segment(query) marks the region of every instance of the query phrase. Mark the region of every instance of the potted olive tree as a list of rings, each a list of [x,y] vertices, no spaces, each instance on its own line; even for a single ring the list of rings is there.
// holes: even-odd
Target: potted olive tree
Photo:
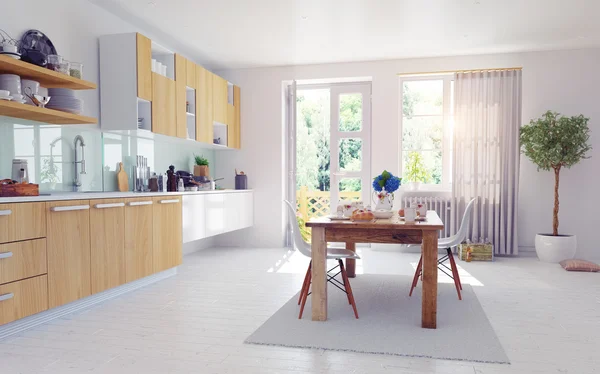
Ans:
[[[195,155],[194,159],[195,163],[193,172],[194,176],[199,176],[208,177],[210,176],[209,169],[209,163],[208,159],[202,156]]]
[[[588,144],[589,136],[588,119],[582,115],[570,117],[565,117],[556,112],[548,111],[540,118],[532,121],[527,125],[522,126],[520,130],[520,141],[523,153],[537,166],[538,170],[553,171],[555,179],[554,188],[553,234],[536,234],[535,247],[538,258],[542,261],[549,262],[557,262],[574,257],[577,244],[575,235],[559,235],[559,192],[560,172],[562,168],[569,168],[587,157],[587,153],[592,147]]]
[[[430,180],[431,176],[428,171],[424,163],[423,157],[420,153],[416,152],[412,152],[408,154],[408,158],[406,162],[405,169],[403,175],[403,179],[407,181],[408,189],[413,190],[419,190],[422,183],[426,183]]]

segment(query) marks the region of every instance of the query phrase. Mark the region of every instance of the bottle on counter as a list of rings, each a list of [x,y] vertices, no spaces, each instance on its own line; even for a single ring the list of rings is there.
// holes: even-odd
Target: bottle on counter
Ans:
[[[184,192],[185,190],[183,178],[179,178],[178,182],[178,186],[177,191],[180,192]]]

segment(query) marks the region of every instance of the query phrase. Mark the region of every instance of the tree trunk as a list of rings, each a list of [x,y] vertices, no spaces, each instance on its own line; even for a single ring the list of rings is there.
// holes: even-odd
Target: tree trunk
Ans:
[[[558,217],[559,209],[559,179],[560,171],[561,167],[559,166],[554,168],[555,178],[554,200],[553,221],[553,234],[554,236],[558,236],[558,231],[559,221]]]

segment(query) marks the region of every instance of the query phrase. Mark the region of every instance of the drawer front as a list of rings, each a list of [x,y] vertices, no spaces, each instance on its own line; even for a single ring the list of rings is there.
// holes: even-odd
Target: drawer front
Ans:
[[[41,238],[46,236],[46,227],[45,204],[43,203],[26,203],[0,204],[0,243],[4,243],[32,239]]]
[[[0,284],[7,283],[48,273],[47,272],[46,239],[38,239],[0,245]]]
[[[7,323],[41,312],[48,309],[47,280],[47,275],[40,276],[2,285],[0,287],[0,326]]]

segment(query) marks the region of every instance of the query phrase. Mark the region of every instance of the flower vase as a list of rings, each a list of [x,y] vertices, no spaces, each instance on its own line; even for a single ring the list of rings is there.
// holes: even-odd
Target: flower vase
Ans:
[[[375,209],[378,210],[384,210],[388,211],[392,210],[393,206],[394,195],[395,194],[387,192],[384,188],[382,191],[378,192],[375,193]]]

